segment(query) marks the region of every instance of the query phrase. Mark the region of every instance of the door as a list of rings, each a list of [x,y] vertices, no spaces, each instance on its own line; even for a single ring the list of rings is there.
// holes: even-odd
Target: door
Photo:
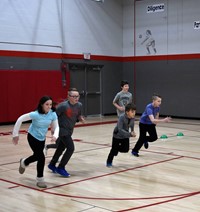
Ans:
[[[104,65],[96,65],[77,63],[69,63],[70,77],[70,87],[75,87],[79,90],[80,94],[80,101],[83,105],[83,112],[84,116],[95,115],[101,115],[102,113],[102,98],[101,77],[101,70],[103,66]]]

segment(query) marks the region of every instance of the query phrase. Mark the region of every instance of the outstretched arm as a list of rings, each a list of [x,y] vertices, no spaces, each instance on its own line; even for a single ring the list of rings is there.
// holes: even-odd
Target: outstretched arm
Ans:
[[[158,114],[155,119],[153,115],[149,115],[149,117],[152,123],[155,124],[162,122],[170,122],[171,121],[171,117],[168,117],[161,119],[160,120]]]
[[[12,135],[13,139],[12,140],[14,145],[18,144],[19,136],[19,130],[21,126],[22,122],[31,120],[30,115],[30,113],[26,113],[28,114],[25,114],[19,117],[16,122],[13,129]]]

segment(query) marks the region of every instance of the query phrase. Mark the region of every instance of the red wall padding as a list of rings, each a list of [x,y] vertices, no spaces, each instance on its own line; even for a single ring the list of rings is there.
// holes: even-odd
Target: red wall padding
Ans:
[[[0,114],[0,123],[4,123],[15,122],[18,117],[23,114],[35,110],[40,98],[44,95],[48,95],[52,97],[54,101],[59,102],[67,97],[67,92],[69,88],[70,81],[70,77],[69,72],[66,72],[66,87],[62,87],[62,76],[61,71],[57,70],[58,71],[46,71],[40,70],[36,71],[12,70],[0,70],[0,89],[1,93]]]

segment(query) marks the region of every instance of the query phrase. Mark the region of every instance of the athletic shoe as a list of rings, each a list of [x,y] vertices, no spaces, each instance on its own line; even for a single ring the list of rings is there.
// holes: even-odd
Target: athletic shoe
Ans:
[[[44,154],[46,158],[47,154],[48,149],[46,145],[45,145],[44,150]]]
[[[131,152],[133,156],[138,157],[139,157],[139,154],[136,152],[133,151]]]
[[[56,174],[57,173],[63,176],[64,177],[68,177],[71,175],[63,168],[59,168],[59,166],[56,170]]]
[[[105,165],[109,168],[112,168],[112,163],[108,163]]]
[[[21,158],[20,160],[19,173],[22,174],[25,172],[25,167],[26,167],[24,163],[25,159],[26,158]]]
[[[144,144],[144,148],[147,149],[148,149],[149,146],[148,141],[145,141]]]
[[[36,185],[41,188],[47,188],[47,184],[46,186],[45,182],[37,182],[37,184]]]
[[[36,185],[41,188],[47,188],[47,186],[45,182],[44,181],[44,177],[38,177],[36,178],[37,184]]]
[[[57,168],[55,168],[57,167],[51,164],[49,164],[48,167],[53,173],[56,173]]]

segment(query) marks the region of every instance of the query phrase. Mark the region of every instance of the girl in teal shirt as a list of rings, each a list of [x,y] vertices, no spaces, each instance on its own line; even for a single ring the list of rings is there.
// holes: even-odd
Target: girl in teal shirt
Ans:
[[[32,122],[28,130],[27,140],[33,152],[33,155],[32,155],[27,158],[23,158],[20,160],[19,173],[22,174],[25,172],[25,168],[30,164],[37,161],[37,176],[36,181],[37,181],[36,185],[42,188],[46,188],[47,186],[44,180],[43,173],[44,172],[45,158],[43,150],[44,148],[46,137],[50,124],[53,128],[54,133],[51,140],[55,142],[58,136],[59,130],[57,116],[53,107],[52,109],[52,98],[48,96],[43,96],[40,100],[38,106],[37,105],[37,110],[20,116],[14,126],[13,133],[13,142],[15,145],[18,144],[19,138],[19,130],[21,126],[22,122],[32,120]]]

